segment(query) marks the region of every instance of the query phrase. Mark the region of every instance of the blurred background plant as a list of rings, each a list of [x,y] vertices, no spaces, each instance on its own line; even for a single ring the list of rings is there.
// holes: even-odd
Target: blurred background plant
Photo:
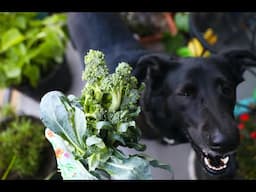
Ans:
[[[130,29],[134,32],[135,36],[145,47],[150,48],[157,49],[157,51],[164,51],[173,55],[184,57],[199,57],[201,56],[206,57],[210,55],[210,52],[204,48],[200,41],[196,38],[192,38],[189,28],[189,19],[190,13],[186,12],[156,12],[158,13],[152,12],[145,13],[137,12],[124,12],[126,13],[121,13],[121,15],[128,25]],[[214,45],[217,41],[218,37],[211,28],[207,28],[203,35],[204,39],[211,45]]]
[[[238,149],[237,156],[239,167],[238,173],[242,178],[247,179],[256,179],[256,90],[255,88],[254,95],[251,99],[250,97],[250,101],[247,105],[247,111],[237,115],[238,128],[239,128],[241,136],[240,141],[240,145]]]
[[[47,176],[52,171],[52,167],[50,163],[46,158],[47,154],[45,149],[49,146],[48,142],[44,136],[44,127],[40,120],[32,116],[22,115],[18,115],[14,110],[10,104],[4,104],[0,109],[0,175],[0,179],[22,179],[26,178],[35,179],[43,179],[43,176]],[[44,170],[47,166],[50,171],[48,172]]]
[[[36,87],[40,79],[53,70],[56,64],[60,64],[63,60],[64,53],[67,41],[68,40],[65,26],[67,17],[65,13],[43,14],[39,12],[1,12],[0,15],[0,74],[1,72],[0,81],[0,87],[4,88],[16,85],[25,84],[29,84],[33,87]]]

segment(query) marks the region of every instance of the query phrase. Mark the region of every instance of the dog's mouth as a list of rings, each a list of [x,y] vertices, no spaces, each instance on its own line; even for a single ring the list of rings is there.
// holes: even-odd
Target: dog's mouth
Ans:
[[[200,153],[198,153],[198,147],[196,153],[199,158],[198,159],[202,167],[209,177],[210,176],[212,179],[217,178],[221,179],[220,178],[224,179],[229,178],[227,179],[232,178],[236,175],[237,165],[236,161],[235,152],[234,151],[224,154],[226,155],[221,155],[214,153],[216,152],[211,151],[210,150],[208,154],[204,152],[203,153],[200,149]]]
[[[221,174],[228,168],[229,164],[230,157],[229,155],[225,156],[217,156],[213,157],[210,155],[204,154],[203,152],[203,164],[205,169],[209,172],[216,175]]]
[[[234,151],[226,153],[223,155],[205,148],[202,148],[195,144],[195,143],[187,133],[187,137],[196,153],[198,158],[197,158],[204,169],[207,173],[209,175],[219,177],[223,177],[223,178],[232,176],[235,174],[236,170],[236,166],[235,153]]]

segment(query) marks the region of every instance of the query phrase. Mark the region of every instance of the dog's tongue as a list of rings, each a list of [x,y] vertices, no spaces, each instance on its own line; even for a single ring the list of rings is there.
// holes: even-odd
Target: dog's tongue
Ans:
[[[220,160],[222,159],[220,157],[212,158],[214,157],[209,157],[209,160],[211,165],[217,167],[225,165],[224,164],[224,162]]]

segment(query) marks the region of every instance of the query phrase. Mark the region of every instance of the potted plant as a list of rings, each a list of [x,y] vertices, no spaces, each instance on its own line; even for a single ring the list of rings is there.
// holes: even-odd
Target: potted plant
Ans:
[[[58,13],[43,15],[36,12],[2,12],[0,15],[0,23],[1,27],[0,32],[0,71],[1,75],[0,80],[0,87],[3,88],[11,87],[16,88],[26,94],[38,100],[40,99],[42,95],[48,91],[58,89],[64,91],[64,92],[68,90],[71,84],[71,75],[65,56],[65,50],[68,38],[65,27],[67,18],[65,13]]]
[[[127,24],[129,28],[134,34],[134,35],[145,48],[147,48],[155,50],[159,50],[163,49],[163,46],[162,41],[166,33],[173,32],[173,27],[169,28],[169,23],[167,17],[170,15],[166,13],[149,12],[147,13],[141,12],[122,12],[121,15],[124,20]]]
[[[175,38],[174,44],[181,43],[183,42],[183,38],[181,34],[178,34],[179,31],[188,31],[188,21],[186,24],[187,18],[187,13],[183,13],[159,12],[150,12],[146,13],[142,12],[122,12],[121,15],[128,26],[142,44],[146,47],[157,49],[154,47],[161,47],[161,50],[165,48],[166,41],[171,41],[169,40]],[[179,45],[175,45],[176,47]]]
[[[187,57],[189,56],[194,57],[205,56],[209,56],[209,51],[205,50],[203,46],[198,39],[191,36],[190,29],[190,25],[189,21],[190,13],[184,12],[167,12],[153,13],[129,12],[120,13],[130,29],[145,48],[148,48],[157,51],[164,51],[171,54],[183,57]],[[204,32],[203,38],[211,45],[215,44],[217,40],[217,36],[216,36],[211,28],[209,28]]]
[[[144,84],[140,85],[135,77],[131,75],[132,68],[129,64],[122,62],[118,65],[114,73],[110,74],[106,65],[103,53],[95,50],[90,50],[85,57],[86,68],[83,74],[83,80],[87,81],[80,97],[72,95],[66,96],[62,93],[58,91],[51,91],[44,95],[40,103],[41,118],[46,127],[45,135],[52,145],[54,149],[58,166],[63,179],[80,179],[87,180],[110,179],[126,180],[129,179],[152,179],[150,168],[152,166],[170,170],[168,165],[161,164],[156,160],[144,154],[125,155],[119,147],[126,147],[134,149],[138,151],[144,151],[146,146],[139,142],[141,134],[140,130],[136,126],[135,120],[140,112],[140,108],[138,104],[138,100]]]
[[[43,135],[44,129],[43,125],[39,119],[33,116],[24,115],[17,115],[9,104],[1,106],[0,113],[0,178],[5,180],[22,179],[45,179],[57,170],[54,156],[54,152],[48,142]]]

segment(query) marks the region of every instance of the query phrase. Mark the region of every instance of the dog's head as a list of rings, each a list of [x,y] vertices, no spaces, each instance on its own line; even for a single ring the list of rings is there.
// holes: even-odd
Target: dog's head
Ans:
[[[144,133],[149,133],[148,135],[168,138],[173,139],[178,143],[189,141],[196,152],[203,166],[208,173],[214,176],[223,177],[234,175],[236,170],[235,152],[239,144],[239,131],[233,116],[233,112],[236,101],[236,88],[239,83],[243,81],[244,64],[250,64],[254,56],[247,51],[230,51],[225,53],[207,58],[176,58],[163,54],[153,54],[144,56],[139,60],[135,70],[135,75],[147,84],[141,100],[143,124],[139,118],[138,123]]]

